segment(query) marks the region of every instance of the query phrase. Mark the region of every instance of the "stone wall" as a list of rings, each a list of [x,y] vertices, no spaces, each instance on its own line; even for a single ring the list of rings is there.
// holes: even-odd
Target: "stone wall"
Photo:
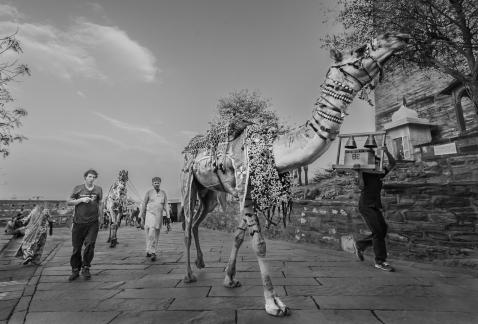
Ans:
[[[384,207],[384,215],[389,225],[388,244],[390,257],[410,260],[439,261],[445,264],[459,264],[476,267],[478,255],[478,154],[465,155],[441,156],[431,160],[416,162],[402,162],[385,178],[382,199]],[[319,244],[334,249],[350,250],[351,238],[358,235],[365,235],[369,232],[358,211],[358,194],[354,173],[346,173],[327,178],[319,182],[296,191],[296,197],[309,199],[296,199],[290,219],[286,228],[279,226],[264,230],[265,236],[272,239],[278,239]],[[204,220],[203,225],[209,228],[233,232],[237,226],[238,208],[237,203],[231,203],[226,214],[219,210],[215,211]]]
[[[27,216],[30,211],[38,204],[42,204],[50,209],[50,214],[55,223],[55,227],[62,226],[69,226],[71,223],[71,218],[73,214],[73,208],[66,205],[66,201],[62,200],[0,200],[0,224],[3,225],[12,217],[17,215],[20,212],[22,212],[23,216]]]
[[[375,116],[376,130],[382,130],[385,123],[390,122],[392,114],[401,106],[403,96],[407,101],[407,107],[416,110],[420,118],[425,118],[437,125],[432,134],[434,141],[455,137],[461,135],[455,110],[453,98],[451,95],[439,95],[438,93],[451,83],[452,79],[429,72],[427,73],[417,70],[407,75],[399,72],[386,74],[384,81],[378,85],[375,91]],[[471,101],[467,98],[462,101],[463,115],[467,131],[478,130],[478,119]]]

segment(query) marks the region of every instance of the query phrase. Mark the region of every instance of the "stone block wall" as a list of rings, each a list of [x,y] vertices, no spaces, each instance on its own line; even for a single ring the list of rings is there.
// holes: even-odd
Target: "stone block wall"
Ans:
[[[387,74],[384,81],[378,85],[375,91],[375,116],[376,130],[382,130],[384,124],[390,122],[392,114],[401,106],[403,96],[407,101],[407,107],[416,110],[420,118],[425,118],[438,126],[434,129],[432,135],[434,141],[456,137],[460,135],[460,131],[454,105],[454,98],[450,95],[438,95],[439,92],[449,85],[452,80],[451,78],[429,72],[425,73],[419,70],[417,70],[407,75],[402,72],[390,73]],[[467,98],[462,101],[463,115],[467,131],[478,130],[478,119],[476,113],[470,100]]]

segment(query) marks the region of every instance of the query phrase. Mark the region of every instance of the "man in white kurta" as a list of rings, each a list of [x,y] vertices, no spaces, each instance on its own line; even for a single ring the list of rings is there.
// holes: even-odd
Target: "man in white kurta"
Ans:
[[[148,190],[145,196],[142,207],[141,216],[142,222],[145,230],[146,242],[146,257],[150,257],[152,262],[156,260],[156,255],[159,251],[158,249],[159,239],[162,223],[163,210],[168,218],[170,216],[167,201],[167,196],[164,190],[160,190],[161,181],[161,177],[154,177],[152,180],[153,189]]]

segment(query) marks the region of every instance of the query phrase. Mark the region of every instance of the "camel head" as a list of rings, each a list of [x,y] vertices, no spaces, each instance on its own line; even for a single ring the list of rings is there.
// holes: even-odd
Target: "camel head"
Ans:
[[[382,67],[393,54],[405,47],[409,39],[409,35],[400,33],[386,33],[379,36],[370,43],[362,46],[354,50],[347,54],[343,54],[335,49],[331,50],[331,56],[334,60],[327,74],[325,82],[322,86],[329,102],[334,106],[344,112],[355,96],[362,88],[373,80],[377,75],[381,75],[382,71]]]

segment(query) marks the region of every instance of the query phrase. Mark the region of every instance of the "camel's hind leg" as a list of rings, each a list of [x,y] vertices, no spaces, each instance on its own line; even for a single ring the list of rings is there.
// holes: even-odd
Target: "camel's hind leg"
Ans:
[[[199,237],[198,232],[198,228],[200,224],[204,219],[210,211],[211,212],[217,205],[217,193],[210,190],[204,189],[204,191],[201,190],[199,194],[200,204],[198,211],[194,216],[192,224],[192,232],[194,236],[195,244],[197,252],[197,255],[195,263],[198,269],[205,268],[205,265],[202,251],[200,247]]]
[[[245,237],[245,233],[247,229],[247,222],[245,216],[242,214],[252,212],[253,209],[251,200],[246,200],[246,204],[243,213],[241,213],[238,223],[238,227],[234,234],[234,239],[228,263],[226,267],[226,275],[223,283],[225,287],[230,288],[240,287],[241,283],[234,278],[236,273],[236,265],[237,255],[240,248],[243,242]]]
[[[184,218],[184,237],[186,257],[186,263],[187,269],[185,277],[183,282],[188,283],[193,282],[197,280],[192,271],[190,261],[191,232],[192,230],[192,215],[196,204],[198,184],[194,179],[193,175],[192,170],[187,174],[188,178],[185,183],[183,189],[183,196]]]

